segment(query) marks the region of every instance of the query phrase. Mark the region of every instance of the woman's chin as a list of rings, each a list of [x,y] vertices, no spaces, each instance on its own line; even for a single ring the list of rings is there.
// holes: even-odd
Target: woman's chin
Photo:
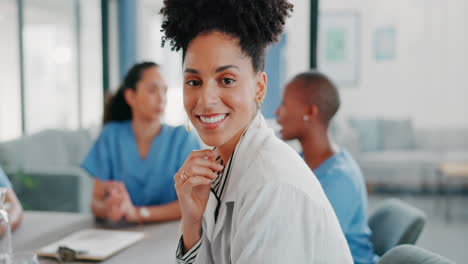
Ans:
[[[224,140],[218,136],[214,135],[206,135],[204,136],[200,135],[200,137],[204,144],[211,147],[217,147],[222,146],[225,142],[225,140]]]
[[[153,114],[149,114],[144,117],[144,121],[145,120],[148,122],[152,123],[157,122],[161,122],[162,118],[162,114],[157,114],[151,113]]]

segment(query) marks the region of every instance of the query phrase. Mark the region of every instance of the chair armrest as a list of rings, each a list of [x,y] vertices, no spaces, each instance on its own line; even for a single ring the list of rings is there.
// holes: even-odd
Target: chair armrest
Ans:
[[[7,168],[6,173],[10,178],[20,200],[27,209],[78,212],[90,212],[90,206],[92,187],[92,180],[86,172],[78,167],[65,167],[46,166],[42,167]]]

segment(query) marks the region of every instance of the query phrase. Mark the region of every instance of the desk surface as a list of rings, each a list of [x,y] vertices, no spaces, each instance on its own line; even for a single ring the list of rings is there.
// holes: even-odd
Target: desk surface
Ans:
[[[85,228],[102,227],[95,223],[94,218],[90,215],[67,213],[35,212],[29,211],[25,213],[23,221],[21,225],[13,234],[13,241],[14,251],[19,252],[31,252],[60,239],[71,233]],[[100,263],[118,264],[123,263],[174,263],[175,252],[179,236],[179,221],[173,222],[137,226],[120,229],[123,230],[145,232],[145,239]],[[41,258],[39,263],[57,263],[57,260]]]

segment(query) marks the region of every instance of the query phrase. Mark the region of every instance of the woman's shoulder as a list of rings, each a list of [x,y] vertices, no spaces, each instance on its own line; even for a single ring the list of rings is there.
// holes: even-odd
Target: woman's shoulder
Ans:
[[[258,158],[257,162],[262,163],[265,169],[276,170],[281,170],[279,171],[297,169],[301,170],[305,172],[309,172],[311,170],[307,167],[305,163],[298,153],[290,146],[280,139],[275,136],[271,136],[265,140],[264,144],[258,151]]]
[[[305,196],[312,200],[322,204],[325,198],[322,190],[320,184],[310,169],[296,151],[272,133],[258,133],[254,136],[250,136],[248,141],[243,144],[236,156],[238,162],[232,170],[235,174],[236,192],[236,197],[243,197],[255,194],[262,190],[272,194],[278,189],[287,190],[299,196]]]
[[[243,195],[255,195],[261,192],[264,192],[273,196],[282,193],[285,200],[288,197],[294,197],[309,202],[307,203],[315,204],[317,208],[326,208],[326,198],[320,183],[307,165],[301,158],[298,153],[291,149],[289,145],[278,144],[271,142],[274,146],[263,149],[259,152],[253,166],[248,170],[248,174],[256,178],[254,181],[246,182],[244,186],[249,186],[245,191]],[[272,151],[281,151],[276,153]]]
[[[273,136],[265,140],[263,146],[259,149],[253,161],[250,170],[256,170],[260,184],[283,184],[296,186],[301,189],[305,188],[310,189],[315,189],[315,185],[320,185],[313,174],[313,173],[296,151],[277,137]]]

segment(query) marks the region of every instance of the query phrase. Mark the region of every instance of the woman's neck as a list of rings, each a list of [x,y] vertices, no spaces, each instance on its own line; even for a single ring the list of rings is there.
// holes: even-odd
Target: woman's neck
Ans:
[[[307,131],[305,135],[299,140],[301,144],[304,157],[305,161],[312,170],[320,166],[323,162],[329,158],[334,155],[334,151],[329,139],[326,129],[320,132],[316,131]]]
[[[161,128],[161,124],[159,120],[150,122],[141,119],[133,118],[131,123],[132,129],[134,133],[137,147],[138,148],[138,152],[141,158],[146,159],[150,151],[151,146],[154,138],[160,133]]]
[[[225,163],[227,163],[231,156],[233,152],[240,140],[242,136],[245,131],[245,129],[243,129],[226,143],[221,146],[216,147],[216,151],[220,154],[221,158],[224,162]]]
[[[158,135],[161,129],[161,123],[159,120],[149,121],[136,118],[133,118],[131,124],[132,128],[136,137],[137,141],[148,141],[148,140],[152,141],[153,138]]]
[[[242,137],[246,131],[251,125],[258,115],[258,113],[256,113],[249,123],[248,123],[246,127],[242,129],[234,136],[227,142],[221,146],[217,146],[216,150],[220,155],[222,160],[226,163],[227,163],[234,151],[237,145]]]

